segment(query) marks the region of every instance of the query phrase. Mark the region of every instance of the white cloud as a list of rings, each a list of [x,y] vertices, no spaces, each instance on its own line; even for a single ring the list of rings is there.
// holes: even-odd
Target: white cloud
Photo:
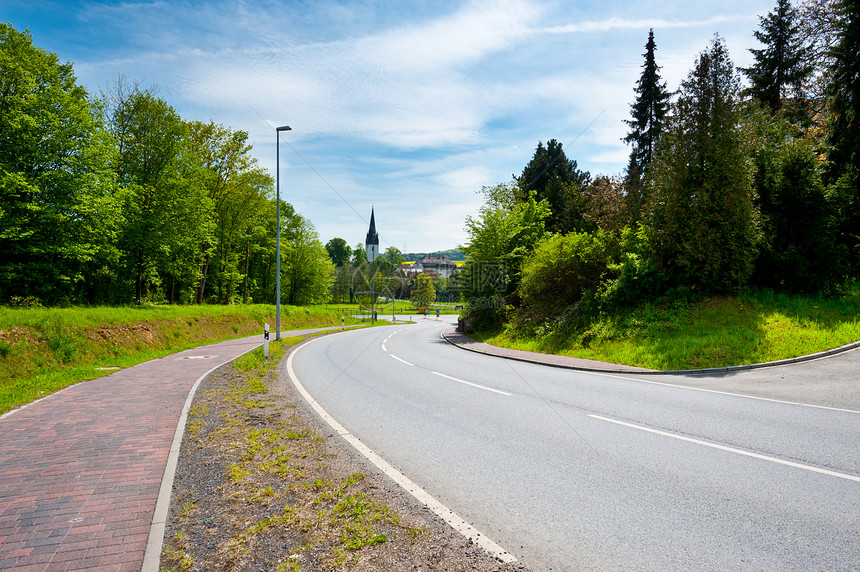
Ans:
[[[548,34],[566,34],[600,32],[606,32],[616,30],[627,30],[632,29],[639,30],[652,28],[667,29],[675,28],[712,27],[720,24],[732,21],[734,18],[723,16],[718,16],[704,20],[674,21],[657,18],[643,19],[637,19],[611,18],[603,20],[589,21],[542,28],[540,32]]]

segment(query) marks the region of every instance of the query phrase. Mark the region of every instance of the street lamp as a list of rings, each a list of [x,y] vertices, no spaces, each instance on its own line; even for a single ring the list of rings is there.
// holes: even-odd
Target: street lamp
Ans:
[[[279,146],[280,132],[292,130],[289,126],[276,127],[276,211],[277,239],[276,248],[276,340],[280,340],[281,329],[280,325],[281,299],[281,271],[280,267],[281,257],[280,253],[281,239],[280,208],[279,173]]]

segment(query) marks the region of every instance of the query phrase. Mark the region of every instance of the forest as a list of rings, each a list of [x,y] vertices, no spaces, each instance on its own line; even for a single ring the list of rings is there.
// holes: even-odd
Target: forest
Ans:
[[[578,328],[598,316],[647,302],[736,293],[749,288],[831,295],[854,288],[860,267],[857,106],[860,99],[860,5],[849,0],[806,0],[798,6],[780,0],[751,32],[758,43],[750,68],[736,69],[723,39],[716,35],[696,58],[685,80],[671,91],[661,77],[655,32],[649,31],[624,140],[631,148],[625,173],[612,176],[582,172],[554,138],[539,142],[530,161],[512,181],[483,188],[484,206],[465,222],[468,240],[456,250],[467,258],[457,278],[443,287],[448,301],[462,295],[470,321],[477,327]],[[97,96],[77,84],[72,65],[33,45],[30,34],[0,23],[0,304],[23,306],[270,303],[274,301],[276,236],[274,181],[252,155],[247,133],[211,122],[185,121],[156,91],[120,77]],[[350,288],[334,267],[361,266],[364,248],[336,237],[323,246],[312,223],[282,201],[282,303],[305,304],[347,297]],[[392,272],[405,258],[395,248],[382,257]]]
[[[860,91],[860,2],[808,0],[796,8],[787,0],[779,0],[753,33],[761,48],[751,49],[754,62],[749,68],[736,69],[723,39],[717,34],[695,59],[686,78],[672,91],[661,78],[654,30],[649,33],[625,140],[631,148],[626,172],[618,176],[593,175],[579,170],[555,139],[539,143],[530,161],[513,181],[483,188],[484,204],[477,216],[467,218],[466,263],[459,279],[472,328],[491,331],[504,325],[509,332],[526,336],[580,335],[606,316],[624,315],[640,305],[684,303],[715,296],[731,296],[750,289],[834,297],[855,291],[860,265],[860,211],[858,205],[860,130],[857,120]]]

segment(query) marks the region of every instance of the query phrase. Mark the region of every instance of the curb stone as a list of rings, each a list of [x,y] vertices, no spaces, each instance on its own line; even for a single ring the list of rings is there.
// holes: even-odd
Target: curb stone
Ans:
[[[552,367],[599,373],[629,373],[653,375],[701,375],[733,372],[795,364],[831,356],[860,348],[860,340],[834,348],[807,355],[768,362],[722,367],[685,370],[656,370],[564,356],[504,348],[480,342],[458,332],[453,328],[446,328],[441,334],[442,338],[458,348],[486,355]]]

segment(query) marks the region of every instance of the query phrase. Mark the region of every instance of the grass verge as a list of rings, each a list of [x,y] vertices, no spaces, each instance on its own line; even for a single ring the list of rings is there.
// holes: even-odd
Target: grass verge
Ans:
[[[348,466],[333,467],[338,461],[326,444],[326,439],[311,428],[295,404],[269,389],[285,350],[302,338],[285,338],[271,345],[271,358],[265,361],[260,350],[249,353],[206,380],[190,412],[187,434],[182,447],[161,566],[163,570],[345,570],[373,570],[392,569],[391,550],[414,550],[428,529],[419,522],[401,522],[401,515],[389,506],[373,478]],[[416,558],[407,554],[406,560],[414,564]],[[465,570],[465,566],[450,569]]]
[[[661,370],[677,370],[719,367],[765,362],[808,355],[860,340],[860,289],[837,299],[791,295],[767,291],[743,294],[737,297],[717,297],[690,304],[680,303],[657,306],[646,305],[623,315],[602,318],[585,331],[573,333],[555,330],[550,327],[540,328],[526,335],[509,329],[475,333],[474,338],[498,346],[543,353],[549,353]]]
[[[262,333],[264,323],[269,323],[274,330],[275,309],[273,305],[241,305],[237,306],[170,306],[67,308],[59,309],[37,308],[0,308],[0,414],[16,408],[75,383],[108,374],[113,371],[204,344]],[[317,307],[310,309],[282,305],[281,318],[282,330],[340,325],[342,317],[335,311]],[[347,324],[358,323],[355,319],[347,318]]]

